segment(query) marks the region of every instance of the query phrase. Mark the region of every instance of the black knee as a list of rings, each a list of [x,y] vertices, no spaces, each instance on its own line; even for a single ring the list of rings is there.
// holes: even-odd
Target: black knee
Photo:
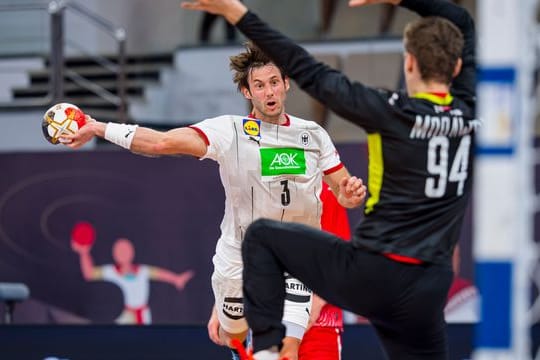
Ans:
[[[251,241],[255,239],[259,239],[263,237],[268,231],[271,228],[273,221],[268,219],[258,219],[253,222],[247,229],[245,234],[244,241],[248,240]]]
[[[253,243],[264,241],[273,225],[274,221],[267,219],[258,219],[253,222],[247,229],[242,244],[242,251],[245,252],[248,246]]]

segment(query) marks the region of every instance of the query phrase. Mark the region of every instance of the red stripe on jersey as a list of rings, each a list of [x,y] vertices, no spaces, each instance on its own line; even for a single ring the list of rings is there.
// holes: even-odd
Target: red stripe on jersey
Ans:
[[[395,261],[409,264],[418,265],[422,264],[423,262],[424,261],[418,259],[402,255],[391,253],[384,253],[383,255],[388,258]]]
[[[290,122],[291,124],[289,116],[286,114],[284,114],[286,118],[286,122],[283,124],[280,125],[283,126],[290,126]]]
[[[449,93],[443,92],[430,92],[430,94],[437,96],[441,98],[445,98],[448,94]]]
[[[328,175],[337,171],[344,167],[343,163],[341,163],[329,169],[324,171],[324,175]]]
[[[211,145],[210,144],[209,140],[206,134],[200,129],[194,126],[190,126],[188,127],[194,130],[200,135],[207,146]]]

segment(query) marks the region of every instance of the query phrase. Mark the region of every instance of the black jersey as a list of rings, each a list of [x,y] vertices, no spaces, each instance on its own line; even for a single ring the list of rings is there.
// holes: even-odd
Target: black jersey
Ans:
[[[474,133],[479,124],[474,115],[475,91],[474,34],[473,21],[465,10],[442,0],[403,0],[400,5],[425,16],[431,15],[444,17],[456,24],[464,34],[465,41],[462,72],[452,83],[451,93],[444,96],[433,94],[420,94],[410,97],[404,92],[392,92],[368,87],[358,82],[352,82],[344,74],[317,61],[302,48],[261,21],[255,14],[248,12],[236,26],[266,53],[304,90],[341,116],[365,129],[368,134],[369,162],[368,191],[364,218],[355,231],[354,244],[377,252],[398,254],[429,262],[449,264],[453,248],[458,239],[472,184],[472,176]]]

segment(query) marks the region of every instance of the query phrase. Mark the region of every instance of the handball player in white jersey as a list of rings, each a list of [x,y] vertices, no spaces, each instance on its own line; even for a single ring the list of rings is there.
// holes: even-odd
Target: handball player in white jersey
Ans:
[[[215,298],[215,305],[208,326],[209,336],[216,344],[229,345],[233,338],[244,341],[248,330],[243,308],[241,243],[246,229],[255,219],[266,218],[287,222],[297,222],[319,228],[322,206],[320,195],[323,178],[331,188],[341,205],[349,208],[358,206],[363,202],[366,192],[365,187],[360,179],[351,176],[341,162],[338,154],[326,131],[316,123],[291,116],[285,112],[285,99],[290,83],[284,72],[270,61],[258,48],[248,42],[244,52],[230,58],[230,66],[234,73],[234,80],[243,96],[252,103],[252,113],[244,115],[226,115],[204,120],[191,126],[161,132],[134,125],[111,123],[105,124],[92,119],[77,133],[63,138],[71,148],[78,148],[96,136],[102,137],[135,153],[151,155],[186,154],[218,162],[220,175],[226,195],[225,212],[213,262],[212,286]],[[311,306],[311,291],[298,281],[284,274],[283,279],[286,283],[286,297],[284,308],[283,322],[287,330],[283,343],[283,353],[291,360],[297,359],[298,346],[308,323]]]

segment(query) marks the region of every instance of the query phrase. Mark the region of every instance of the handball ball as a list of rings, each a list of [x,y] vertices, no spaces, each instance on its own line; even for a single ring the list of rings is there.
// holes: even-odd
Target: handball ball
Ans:
[[[43,117],[42,130],[45,137],[49,142],[56,145],[61,142],[59,138],[64,134],[75,134],[85,123],[85,114],[75,105],[68,103],[59,103],[54,105],[47,110]]]
[[[71,234],[71,241],[81,246],[91,246],[94,244],[96,237],[96,231],[94,227],[90,222],[80,221],[75,224],[72,229]]]

